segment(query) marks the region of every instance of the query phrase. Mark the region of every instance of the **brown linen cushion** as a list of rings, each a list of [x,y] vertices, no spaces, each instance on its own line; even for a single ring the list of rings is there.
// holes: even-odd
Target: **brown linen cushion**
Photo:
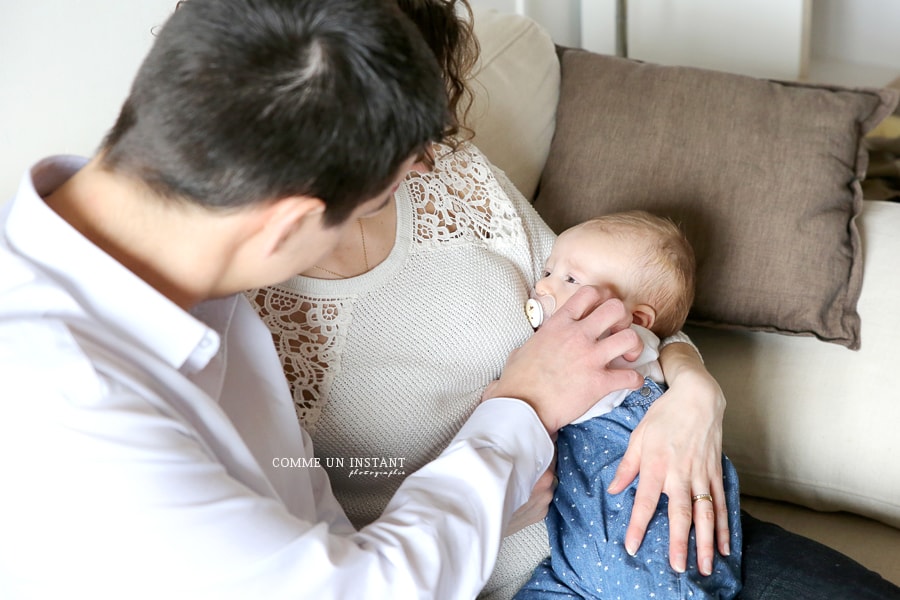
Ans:
[[[856,349],[860,346],[860,320],[856,307],[864,271],[856,219],[862,207],[861,180],[868,164],[862,137],[893,109],[898,99],[892,90],[864,90],[771,81],[704,69],[663,66],[565,48],[561,52],[561,86],[556,129],[534,206],[555,232],[600,214],[638,208],[671,217],[683,226],[696,252],[698,264],[697,293],[690,320],[697,324],[815,336]]]

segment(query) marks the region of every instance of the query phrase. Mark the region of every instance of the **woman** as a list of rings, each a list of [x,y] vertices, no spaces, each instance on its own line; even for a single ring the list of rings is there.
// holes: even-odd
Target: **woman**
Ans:
[[[260,314],[272,330],[300,418],[314,439],[316,452],[329,472],[335,494],[356,526],[363,526],[378,516],[404,476],[437,456],[479,401],[483,388],[496,378],[506,358],[533,331],[521,311],[555,237],[509,180],[460,134],[467,106],[466,76],[478,52],[470,27],[471,11],[465,0],[398,0],[401,7],[418,24],[445,71],[451,108],[445,142],[423,158],[433,169],[411,173],[382,212],[357,222],[330,257],[284,284],[249,293]],[[684,567],[688,528],[697,520],[698,554],[711,556],[714,546],[725,552],[729,537],[720,462],[724,397],[691,346],[675,341],[664,348],[660,359],[670,388],[635,432],[616,485],[623,487],[640,471],[644,499],[653,508],[661,491],[677,509],[671,521],[671,562]],[[547,552],[547,534],[542,519],[552,491],[549,474],[511,525],[484,596],[511,597]],[[648,515],[634,515],[625,544],[636,547]],[[790,557],[759,567],[760,581],[776,568],[783,571]],[[691,508],[690,496],[708,493],[714,497],[714,509],[703,501]],[[745,573],[745,597],[764,597],[749,584],[754,569]],[[808,556],[817,556],[812,543],[801,539],[800,547]],[[457,4],[469,12],[469,20],[456,18]],[[774,529],[765,541],[789,535]],[[745,546],[744,567],[755,559]]]

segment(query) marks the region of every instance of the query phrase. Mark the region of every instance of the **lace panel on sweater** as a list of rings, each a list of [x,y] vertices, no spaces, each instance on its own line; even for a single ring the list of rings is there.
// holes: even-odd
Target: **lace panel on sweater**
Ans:
[[[415,212],[415,225],[414,240],[419,243],[459,240],[467,242],[490,239],[508,241],[514,241],[522,230],[518,225],[518,215],[493,173],[489,164],[482,155],[470,151],[471,147],[464,143],[456,152],[444,145],[435,145],[436,166],[434,171],[427,173],[412,172],[404,181]]]
[[[322,398],[326,398],[340,366],[340,355],[352,310],[352,302],[347,299],[309,299],[279,285],[247,292],[247,296],[262,319],[271,331],[285,375],[290,387],[296,412],[300,421],[309,432],[313,433],[323,408]]]
[[[413,237],[417,244],[457,242],[463,243],[490,242],[502,254],[524,235],[514,206],[495,177],[487,160],[468,144],[461,144],[456,152],[444,145],[435,145],[436,169],[428,173],[410,173],[404,183],[414,210]],[[356,298],[315,298],[303,295],[283,286],[273,286],[248,292],[247,296],[271,332],[290,388],[298,418],[310,434],[315,434],[316,426],[329,396],[331,387],[340,372],[342,353]]]

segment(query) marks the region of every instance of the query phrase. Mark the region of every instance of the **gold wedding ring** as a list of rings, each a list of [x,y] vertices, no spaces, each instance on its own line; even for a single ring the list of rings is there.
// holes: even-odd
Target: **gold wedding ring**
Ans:
[[[711,495],[707,493],[703,494],[700,494],[692,496],[692,504],[697,502],[698,501],[703,500],[707,500],[711,502],[713,501],[713,499]]]

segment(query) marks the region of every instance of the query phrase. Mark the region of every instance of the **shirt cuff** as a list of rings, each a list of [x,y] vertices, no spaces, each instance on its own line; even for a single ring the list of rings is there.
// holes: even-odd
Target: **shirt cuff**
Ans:
[[[517,399],[500,397],[490,399],[480,404],[460,430],[456,438],[480,439],[507,455],[514,462],[517,485],[525,491],[526,499],[540,476],[544,473],[551,463],[555,447],[545,428],[532,408],[525,402]]]

